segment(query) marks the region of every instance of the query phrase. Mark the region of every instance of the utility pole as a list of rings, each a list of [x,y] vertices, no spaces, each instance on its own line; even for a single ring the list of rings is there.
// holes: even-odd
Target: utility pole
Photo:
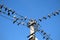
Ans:
[[[21,24],[21,25],[27,26],[28,28],[30,28],[30,35],[28,36],[29,40],[36,40],[35,34],[37,32],[41,33],[42,36],[43,36],[43,39],[50,40],[51,38],[49,37],[49,35],[47,35],[47,33],[45,31],[37,28],[40,26],[39,24],[41,24],[39,22],[43,21],[42,21],[52,17],[52,16],[55,16],[60,14],[60,10],[57,11],[52,13],[52,14],[48,14],[48,15],[41,18],[38,18],[38,20],[37,19],[29,19],[29,18],[22,16],[17,13],[14,10],[12,10],[6,7],[6,6],[0,4],[0,12],[1,13],[0,16],[4,17],[10,20],[12,19],[14,25],[14,23],[17,23],[17,25],[20,25]],[[6,17],[8,16],[9,18]],[[16,17],[15,15],[17,15]],[[10,19],[10,18],[12,18]],[[14,18],[14,19],[13,19]]]
[[[35,28],[34,28],[37,23],[35,20],[31,19],[28,23],[28,27],[30,28],[30,34],[32,34],[30,37],[29,36],[29,40],[37,40],[35,38],[35,34],[32,33],[36,32],[35,31]]]
[[[38,28],[38,24],[36,20],[32,19],[30,19],[29,23],[28,21],[28,26],[30,29],[30,31],[29,40],[36,40],[35,33],[37,30],[36,29]]]

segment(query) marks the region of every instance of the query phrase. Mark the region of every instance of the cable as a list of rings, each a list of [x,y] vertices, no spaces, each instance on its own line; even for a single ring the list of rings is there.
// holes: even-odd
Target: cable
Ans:
[[[59,10],[52,13],[53,14],[48,14],[48,15],[38,19],[38,21],[42,22],[40,21],[45,20],[52,17],[52,16],[56,16],[60,14],[59,12],[60,12]]]
[[[1,15],[0,16],[4,18],[12,21],[14,19],[11,19],[5,16]]]
[[[12,20],[14,18],[14,19],[13,23],[17,23],[17,25],[20,25],[21,24],[25,26],[28,26],[28,24],[24,21],[28,21],[27,22],[31,20],[32,19],[28,19],[28,18],[21,15],[17,13],[13,10],[10,9],[3,5],[0,5],[0,9],[4,8],[5,10],[3,13],[2,10],[0,10],[1,14],[2,13],[4,14],[2,15],[1,15],[0,16],[1,16],[7,19]],[[28,36],[29,37],[37,32],[38,32],[44,37],[42,38],[48,40],[50,37],[46,34],[48,33],[44,32],[45,31],[40,29],[40,31],[37,26],[36,24],[34,27],[35,30],[36,31]],[[45,20],[52,17],[53,16],[59,15],[60,10],[57,11],[52,13],[53,14],[48,14],[48,15],[38,19],[39,21],[37,22],[41,21],[40,22],[43,20]],[[12,18],[12,19],[8,18],[9,17],[3,16],[3,15],[6,15]],[[14,15],[18,15],[16,16],[14,17]],[[34,30],[31,29],[33,31],[34,31]],[[7,12],[7,13],[6,14],[6,12]],[[20,22],[21,21],[23,22]],[[33,24],[32,23],[32,25],[33,25]],[[30,29],[29,27],[28,28]],[[35,27],[36,27],[36,28],[35,29]]]

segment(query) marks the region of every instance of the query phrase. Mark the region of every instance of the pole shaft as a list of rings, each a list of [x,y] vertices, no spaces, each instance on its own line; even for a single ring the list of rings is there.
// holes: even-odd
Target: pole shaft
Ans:
[[[34,26],[30,26],[30,34],[34,33]],[[34,34],[29,37],[31,38],[32,36],[32,39],[29,40],[35,40],[35,34]]]

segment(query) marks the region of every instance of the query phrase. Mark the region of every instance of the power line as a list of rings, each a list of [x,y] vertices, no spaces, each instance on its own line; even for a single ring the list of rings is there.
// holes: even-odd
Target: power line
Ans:
[[[5,17],[6,19],[12,20],[13,19],[13,25],[14,23],[17,23],[17,25],[23,24],[22,25],[27,26],[30,29],[31,26],[34,26],[34,30],[31,29],[32,31],[35,31],[33,33],[28,36],[28,39],[31,36],[34,35],[36,32],[39,32],[43,36],[43,39],[46,39],[46,40],[52,39],[49,37],[49,35],[48,36],[46,32],[44,32],[44,30],[38,29],[40,25],[39,21],[42,22],[42,21],[52,17],[52,16],[56,16],[60,14],[60,10],[56,11],[51,14],[49,14],[48,15],[41,18],[38,18],[38,20],[37,19],[29,19],[29,18],[25,17],[15,12],[14,10],[10,9],[9,8],[3,5],[0,4],[0,12],[1,13],[0,16]],[[32,39],[33,37],[30,38],[29,40]],[[3,15],[6,15],[6,16],[3,16]],[[8,16],[7,18],[6,16]],[[10,18],[8,18],[9,16]],[[4,9],[4,12],[3,9]],[[12,18],[10,19],[10,18]],[[16,16],[15,16],[16,15]]]
[[[11,19],[5,16],[1,15],[0,16],[11,21],[14,19]]]
[[[52,13],[53,14],[48,14],[48,15],[38,19],[41,23],[42,21],[43,20],[48,20],[46,19],[53,17],[51,16],[56,16],[60,14],[60,11],[59,10]]]

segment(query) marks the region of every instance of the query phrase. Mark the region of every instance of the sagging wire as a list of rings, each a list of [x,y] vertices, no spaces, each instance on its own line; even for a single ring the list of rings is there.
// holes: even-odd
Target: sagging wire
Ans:
[[[53,14],[48,14],[48,15],[38,19],[41,23],[43,19],[44,20],[45,20],[52,17],[52,16],[56,16],[60,14],[60,10],[58,10],[52,13]]]
[[[52,40],[48,34],[47,36],[47,34],[44,30],[41,29],[37,31],[43,36],[43,39],[50,40]]]
[[[14,19],[11,19],[5,16],[1,15],[0,16],[11,21]]]
[[[26,26],[24,22],[16,22],[20,19],[18,18],[13,18],[10,14],[10,18],[11,16],[13,20],[13,24],[16,23],[17,23],[17,25],[21,24]],[[1,12],[4,13],[6,12]],[[7,14],[6,13],[6,15],[7,15]]]
[[[3,5],[3,9],[4,7],[5,11],[9,12],[8,13],[9,16],[11,11],[12,15],[14,14],[20,17],[26,19],[24,20],[29,20],[26,15],[26,17],[25,17],[15,12],[14,10],[10,9]],[[1,4],[1,6],[2,6],[2,5]]]
[[[9,9],[6,7],[5,6],[2,6],[1,4],[2,8],[1,9],[4,8],[5,9],[5,12],[7,11],[8,14],[6,14],[7,15],[13,18],[15,18],[16,20],[15,19],[13,23],[15,23],[17,20],[22,20],[23,21],[24,20],[24,21],[27,20],[27,17],[24,17],[16,13],[15,13],[15,11],[13,11],[13,10]],[[15,16],[16,15],[18,16],[19,15],[21,17],[19,18]],[[14,14],[14,16],[9,15],[12,13],[12,15]],[[18,26],[20,23],[18,23]],[[10,12],[12,12],[10,13]],[[5,13],[4,13],[5,14]],[[15,17],[14,17],[15,16]]]
[[[24,25],[24,22],[17,22],[19,18],[15,17],[14,18],[13,24],[16,23],[17,23],[17,25],[21,24]],[[0,12],[3,17],[2,13],[5,13],[3,14],[8,15],[6,13],[1,11],[2,12]],[[13,16],[10,15],[10,18],[11,16],[13,20]],[[26,26],[26,25],[25,24],[25,26]]]

